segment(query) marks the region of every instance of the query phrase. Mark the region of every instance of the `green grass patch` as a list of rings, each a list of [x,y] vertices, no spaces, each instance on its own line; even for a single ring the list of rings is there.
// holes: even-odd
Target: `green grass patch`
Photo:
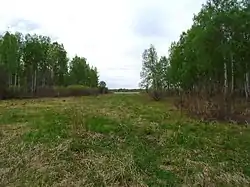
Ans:
[[[31,129],[31,130],[25,133],[24,133],[22,137],[23,141],[35,143],[53,143],[57,141],[63,141],[61,140],[67,138],[69,133],[68,118],[63,114],[58,114],[57,112],[53,111],[45,111],[38,117],[31,121],[30,121],[29,125]]]
[[[116,121],[107,117],[99,116],[87,116],[85,121],[87,130],[99,133],[110,133],[115,132],[119,125],[119,122]]]
[[[0,141],[0,171],[1,185],[6,186],[179,186],[183,185],[190,186],[248,186],[250,182],[250,128],[246,126],[214,123],[205,123],[191,119],[175,110],[170,100],[159,102],[151,101],[142,95],[115,94],[95,97],[88,97],[48,99],[34,100],[30,103],[25,101],[5,101],[0,104]]]

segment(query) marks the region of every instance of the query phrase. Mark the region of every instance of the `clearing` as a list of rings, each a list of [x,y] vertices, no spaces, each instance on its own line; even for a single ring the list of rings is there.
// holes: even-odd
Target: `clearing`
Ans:
[[[162,102],[154,102],[139,94],[115,94],[111,95],[87,97],[21,100],[0,101],[0,186],[129,186],[250,186],[250,126],[212,123],[205,123],[191,119],[181,114],[174,108],[170,99]]]

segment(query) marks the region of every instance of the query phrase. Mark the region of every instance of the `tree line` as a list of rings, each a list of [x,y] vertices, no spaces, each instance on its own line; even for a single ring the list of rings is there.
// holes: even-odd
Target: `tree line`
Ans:
[[[64,45],[57,42],[52,41],[50,37],[34,34],[23,34],[18,32],[14,33],[7,32],[0,36],[0,68],[1,74],[0,79],[1,85],[5,84],[6,88],[21,88],[25,90],[29,93],[35,93],[38,88],[61,86],[63,87],[71,85],[81,85],[87,87],[94,88],[98,87],[99,78],[97,68],[92,66],[88,63],[86,58],[83,57],[75,56],[71,61],[68,57]]]
[[[247,99],[249,96],[250,49],[250,4],[248,0],[208,0],[202,7],[199,13],[194,16],[192,26],[181,34],[179,40],[172,43],[169,50],[167,58],[165,56],[158,58],[156,50],[152,44],[143,54],[143,65],[141,73],[141,87],[158,91],[169,89],[173,89],[187,93],[200,93],[196,95],[206,95],[210,97],[221,94],[227,102],[235,95],[244,95]]]
[[[130,89],[124,88],[120,88],[118,89],[109,89],[109,91],[114,92],[141,92],[144,90],[140,89]]]

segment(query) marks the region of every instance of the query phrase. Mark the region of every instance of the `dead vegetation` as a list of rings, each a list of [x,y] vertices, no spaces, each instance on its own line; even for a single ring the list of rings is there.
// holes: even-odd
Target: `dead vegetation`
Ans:
[[[222,94],[211,96],[207,94],[203,93],[196,94],[192,93],[182,93],[180,97],[175,100],[174,105],[179,109],[184,112],[186,112],[193,117],[197,117],[202,120],[211,121],[226,121],[232,123],[242,124],[246,124],[250,123],[250,115],[249,110],[250,106],[248,102],[246,102],[245,98],[239,97],[236,98],[232,97],[228,98],[226,101],[225,98]]]

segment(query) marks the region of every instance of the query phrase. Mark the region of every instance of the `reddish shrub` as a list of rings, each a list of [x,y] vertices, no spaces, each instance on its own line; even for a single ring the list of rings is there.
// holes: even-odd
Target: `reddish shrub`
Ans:
[[[175,106],[180,109],[185,111],[192,116],[195,116],[200,118],[204,120],[235,121],[238,122],[240,118],[241,122],[242,121],[243,113],[245,119],[247,118],[246,113],[246,109],[250,106],[239,104],[242,103],[247,103],[240,101],[243,99],[238,98],[236,99],[232,97],[230,98],[225,99],[223,94],[219,94],[211,96],[205,94],[203,94],[186,93],[181,95],[181,97],[176,100],[175,101]],[[250,120],[250,113],[248,113],[249,118]]]
[[[12,87],[8,88],[6,94],[5,92],[5,96],[7,99],[18,98],[32,98],[51,97],[63,97],[76,96],[80,96],[97,95],[99,92],[98,88],[92,88],[86,87],[79,85],[73,85],[75,86],[61,87],[39,87],[37,88],[35,93],[29,93],[22,88],[18,87]]]

